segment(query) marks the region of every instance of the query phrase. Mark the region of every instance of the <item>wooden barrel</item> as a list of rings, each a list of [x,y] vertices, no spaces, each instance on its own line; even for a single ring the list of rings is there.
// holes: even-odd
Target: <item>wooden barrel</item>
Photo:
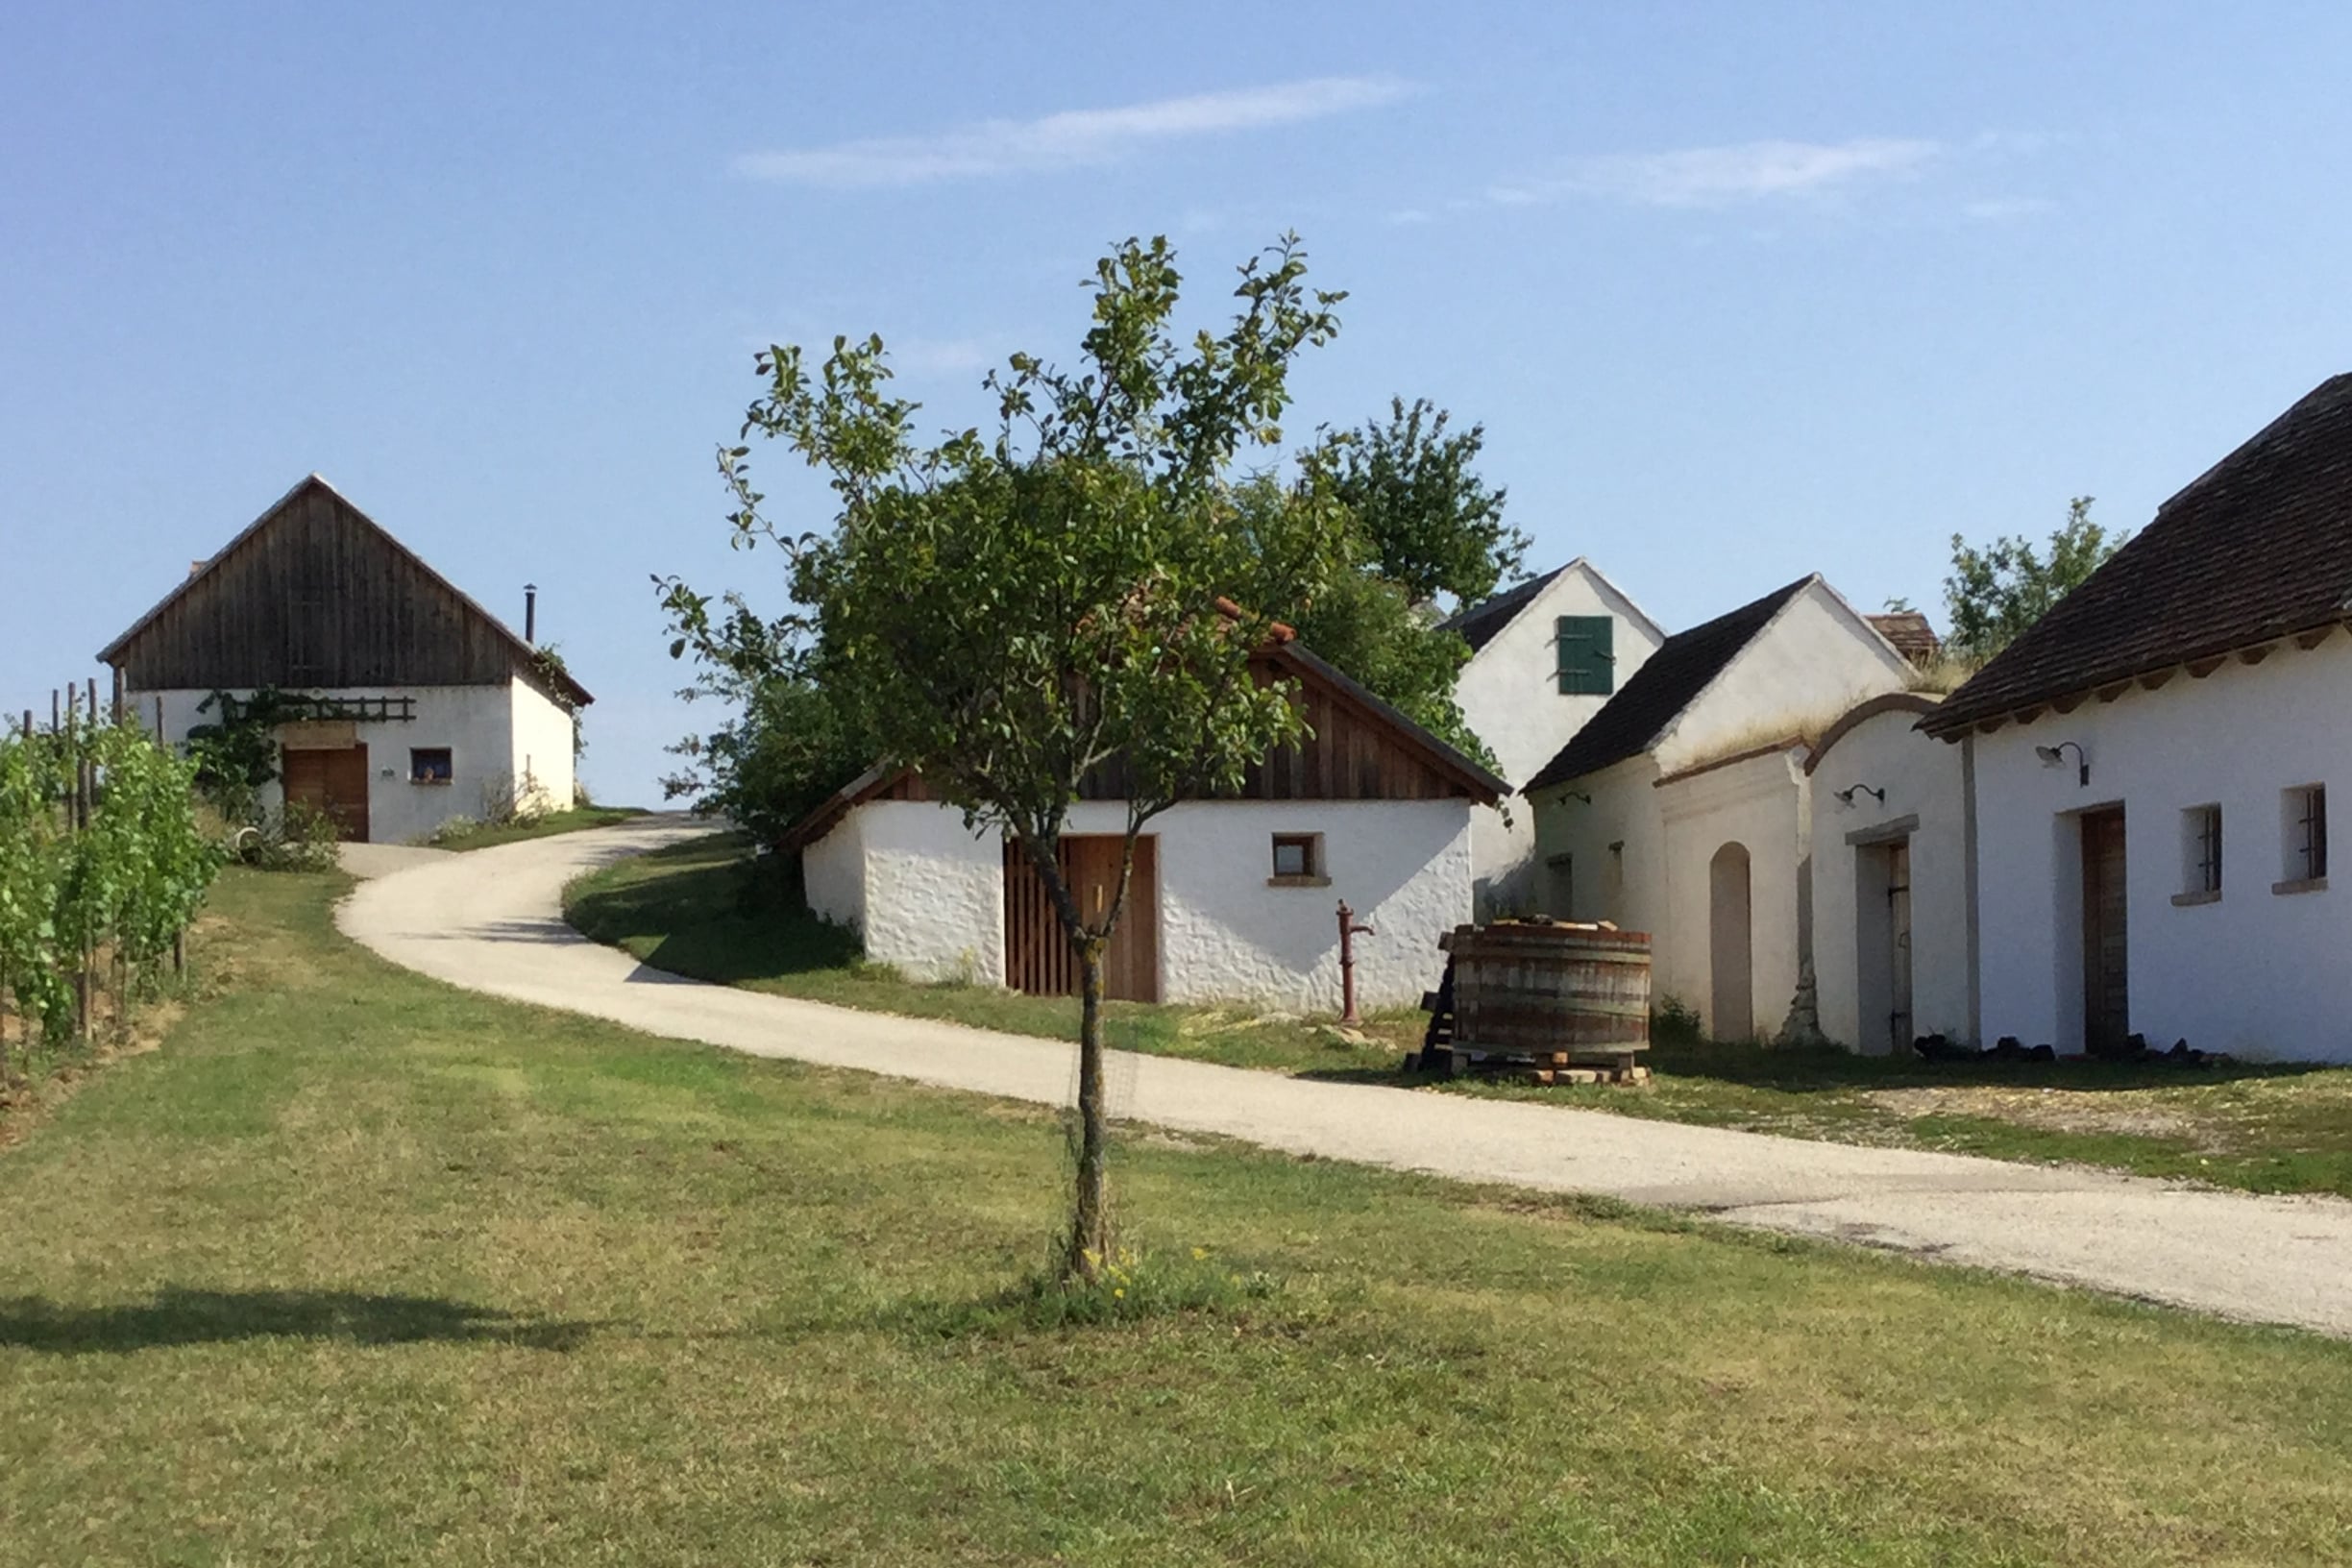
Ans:
[[[1583,924],[1505,922],[1457,928],[1450,945],[1455,971],[1455,1049],[1509,1055],[1586,1054],[1614,1057],[1648,1046],[1651,992],[1651,958],[1649,935]]]

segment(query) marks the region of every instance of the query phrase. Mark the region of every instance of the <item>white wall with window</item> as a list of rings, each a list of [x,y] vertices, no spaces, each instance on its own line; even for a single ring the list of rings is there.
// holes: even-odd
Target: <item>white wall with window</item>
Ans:
[[[1519,787],[1550,761],[1665,640],[1662,629],[1599,571],[1580,558],[1565,567],[1463,666],[1455,693],[1469,726],[1494,753],[1502,777]],[[1532,859],[1535,839],[1527,801],[1513,798],[1502,808],[1481,808],[1474,834],[1480,915],[1543,908],[1551,893]]]
[[[1341,999],[1336,907],[1343,899],[1371,932],[1354,939],[1358,995],[1363,1008],[1409,1005],[1437,985],[1445,963],[1436,939],[1470,918],[1471,800],[1187,801],[1151,820],[1144,830],[1157,838],[1162,999],[1172,1002],[1238,1002],[1304,1011],[1333,1011]],[[808,898],[818,914],[859,929],[868,958],[921,979],[1003,980],[1006,954],[1001,838],[968,831],[955,809],[929,802],[876,800],[857,806],[802,853]],[[1115,834],[1125,830],[1124,808],[1116,802],[1080,802],[1070,807],[1066,834]]]
[[[516,679],[506,685],[383,686],[308,694],[355,705],[357,711],[405,713],[405,718],[369,719],[342,725],[331,744],[366,747],[368,838],[377,843],[409,843],[425,838],[454,818],[481,819],[511,794],[526,755],[552,804],[570,804],[573,783],[572,717],[534,687]],[[128,693],[128,708],[152,729],[160,710],[165,739],[184,744],[190,729],[217,717],[202,710],[208,690]],[[274,782],[260,792],[265,809],[277,810],[282,792]]]
[[[2155,691],[2142,687],[1974,737],[1982,1031],[2078,1051],[2086,1040],[2082,818],[2103,807],[2122,809],[2126,896],[2122,899],[2129,1026],[2160,1050],[2184,1038],[2192,1046],[2254,1058],[2352,1061],[2352,906],[2327,876],[2325,807],[2328,785],[2352,776],[2352,637],[2339,631],[2312,650],[2283,643],[2251,665],[2233,656],[2200,679],[2174,670]],[[2037,751],[2078,745],[2090,775],[2082,785],[2071,748],[2052,767]]]

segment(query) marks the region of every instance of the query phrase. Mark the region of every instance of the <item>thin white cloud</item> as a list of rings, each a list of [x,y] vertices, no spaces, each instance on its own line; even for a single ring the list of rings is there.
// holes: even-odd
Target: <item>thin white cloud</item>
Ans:
[[[1402,227],[1424,225],[1433,221],[1433,215],[1424,208],[1408,208],[1394,210],[1388,213],[1384,221],[1390,226]]]
[[[748,153],[736,159],[737,172],[761,180],[833,187],[893,186],[1113,163],[1151,143],[1293,124],[1389,104],[1410,93],[1410,85],[1389,77],[1321,77],[1258,87],[1172,98],[1109,109],[1064,111],[1027,120],[991,120],[931,135],[870,138],[819,147]]]
[[[1580,197],[1679,208],[1722,208],[1776,200],[1824,198],[1873,183],[1910,179],[1946,152],[1941,143],[1921,139],[1861,138],[1836,143],[1765,140],[1734,145],[1577,159],[1546,177],[1499,184],[1488,190],[1491,200],[1504,205],[1529,205]]]

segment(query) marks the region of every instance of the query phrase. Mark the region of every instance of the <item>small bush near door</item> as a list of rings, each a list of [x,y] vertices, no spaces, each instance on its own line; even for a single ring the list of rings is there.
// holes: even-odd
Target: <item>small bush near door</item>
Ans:
[[[340,833],[331,815],[296,800],[276,814],[264,814],[259,823],[237,828],[230,845],[239,862],[265,871],[324,871],[337,867]]]

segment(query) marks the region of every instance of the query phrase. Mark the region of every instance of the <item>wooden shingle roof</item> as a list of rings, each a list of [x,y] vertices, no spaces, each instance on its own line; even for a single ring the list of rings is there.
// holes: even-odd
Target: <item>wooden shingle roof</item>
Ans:
[[[579,682],[457,587],[317,475],[311,473],[211,556],[199,563],[98,655],[135,690],[484,684],[518,676],[576,706],[594,699]]]
[[[2147,527],[1921,723],[1927,732],[1953,739],[1971,726],[1988,726],[2128,680],[2343,623],[2352,616],[2352,374],[2325,381],[2161,506]]]

